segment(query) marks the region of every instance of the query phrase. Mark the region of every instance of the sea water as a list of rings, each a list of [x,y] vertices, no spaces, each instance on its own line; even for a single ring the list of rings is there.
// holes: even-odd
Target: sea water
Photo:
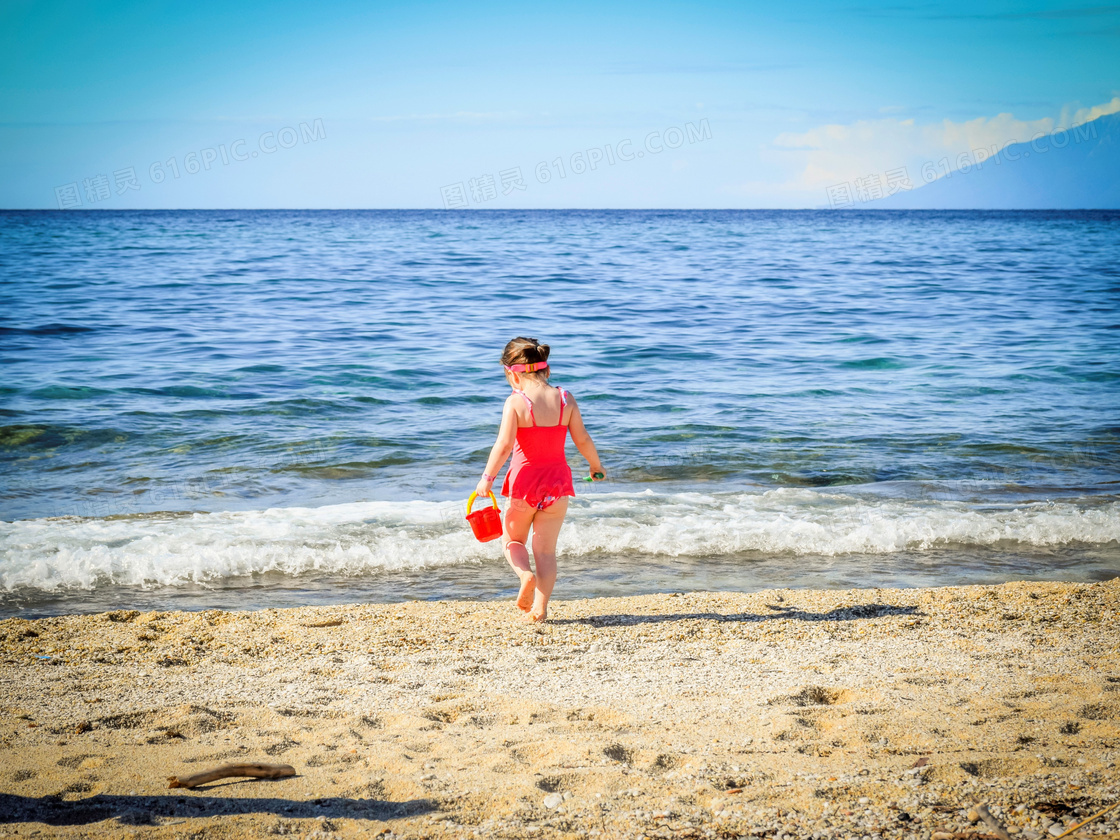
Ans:
[[[508,391],[497,357],[516,334],[552,345],[552,378],[574,393],[608,470],[608,481],[578,485],[560,543],[560,597],[713,589],[943,585],[1025,579],[1101,580],[1120,574],[1120,212],[420,211],[0,212],[0,614],[36,615],[112,608],[233,608],[429,598],[507,598],[516,582],[496,544],[473,541],[462,509],[484,466]],[[578,478],[587,467],[569,443],[569,459]]]

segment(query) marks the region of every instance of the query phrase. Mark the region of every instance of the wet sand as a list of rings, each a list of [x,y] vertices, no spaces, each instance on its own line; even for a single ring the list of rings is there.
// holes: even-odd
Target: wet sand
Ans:
[[[238,612],[131,612],[0,622],[0,835],[233,838],[284,835],[312,837],[764,837],[773,838],[998,836],[969,809],[983,802],[1013,836],[1050,837],[1120,798],[1120,579],[1096,584],[1029,583],[938,589],[706,593],[555,602],[546,625],[524,625],[513,603],[439,602]],[[167,779],[235,761],[291,764],[298,776],[274,781],[221,780],[195,790],[167,790]],[[1120,808],[1078,834],[1120,837]]]

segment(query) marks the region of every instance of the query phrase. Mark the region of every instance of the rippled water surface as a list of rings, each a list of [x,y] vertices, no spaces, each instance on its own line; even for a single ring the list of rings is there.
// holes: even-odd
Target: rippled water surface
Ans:
[[[212,212],[0,213],[0,613],[82,610],[114,605],[245,606],[419,597],[505,597],[512,582],[496,547],[472,541],[460,508],[482,469],[508,390],[496,358],[508,338],[527,333],[553,345],[553,380],[575,392],[612,480],[584,486],[561,540],[561,595],[776,586],[918,585],[1041,577],[1091,580],[1120,573],[1120,217],[1119,213],[575,212]]]

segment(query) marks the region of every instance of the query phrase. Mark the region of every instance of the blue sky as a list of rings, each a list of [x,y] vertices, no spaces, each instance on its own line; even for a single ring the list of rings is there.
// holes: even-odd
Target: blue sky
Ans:
[[[333,2],[308,3],[4,2],[0,16],[0,207],[59,207],[59,200],[85,207],[437,207],[464,202],[472,207],[825,207],[827,186],[903,170],[917,184],[922,163],[1015,141],[1120,108],[1120,7],[1037,2],[908,4],[837,3],[596,3],[555,5]],[[519,169],[524,190],[500,180]],[[592,148],[604,159],[580,172]]]

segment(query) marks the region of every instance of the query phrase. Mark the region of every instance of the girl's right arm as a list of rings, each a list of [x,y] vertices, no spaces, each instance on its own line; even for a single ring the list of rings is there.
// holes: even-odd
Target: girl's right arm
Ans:
[[[573,406],[573,410],[569,421],[569,431],[574,444],[589,464],[589,473],[594,480],[603,480],[595,477],[596,472],[605,477],[605,472],[592,439],[583,422],[579,407],[574,397],[570,397],[570,401]]]
[[[497,477],[498,473],[512,452],[518,428],[518,418],[516,413],[514,398],[512,394],[505,402],[501,424],[496,441],[491,451],[484,473],[484,477],[480,479],[475,491],[479,496],[484,496],[491,492],[493,478],[487,480],[486,475]]]

